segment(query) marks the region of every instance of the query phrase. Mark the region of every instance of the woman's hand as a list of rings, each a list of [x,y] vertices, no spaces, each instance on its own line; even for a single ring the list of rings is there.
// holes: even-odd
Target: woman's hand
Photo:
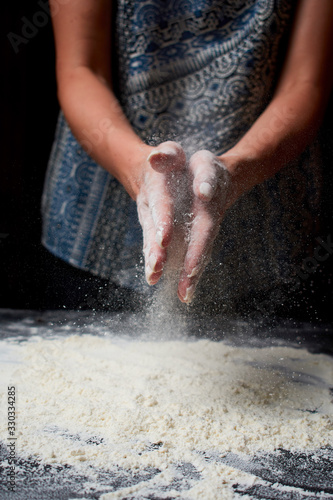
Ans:
[[[169,141],[161,144],[152,150],[143,166],[139,190],[136,200],[139,218],[143,231],[146,280],[151,285],[156,284],[161,277],[167,258],[167,248],[172,240],[177,197],[182,189],[182,185],[186,172],[186,156],[180,145],[174,142]]]
[[[192,201],[191,212],[192,218],[187,239],[187,246],[183,268],[180,275],[178,289],[178,296],[181,301],[187,303],[191,302],[197,285],[210,257],[214,241],[219,231],[220,225],[228,205],[229,196],[232,190],[230,174],[221,160],[209,151],[203,150],[195,153],[189,161],[188,171],[191,181]]]

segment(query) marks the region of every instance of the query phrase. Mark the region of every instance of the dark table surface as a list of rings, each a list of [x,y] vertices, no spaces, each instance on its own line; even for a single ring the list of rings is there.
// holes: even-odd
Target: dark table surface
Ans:
[[[206,461],[218,461],[242,471],[255,475],[257,479],[251,487],[233,483],[235,498],[296,500],[309,499],[333,499],[333,448],[327,447],[310,453],[304,452],[295,453],[282,449],[276,449],[273,453],[261,452],[249,457],[239,456],[233,453],[228,453],[222,457],[213,456],[208,454],[204,456]],[[36,499],[46,500],[51,499],[63,500],[79,498],[98,499],[103,493],[114,492],[121,488],[134,485],[160,474],[159,469],[149,468],[142,471],[125,470],[119,467],[114,471],[94,470],[98,477],[98,486],[87,476],[80,474],[73,466],[43,463],[32,458],[28,459],[18,457],[16,468],[16,492],[8,492],[5,475],[8,450],[4,443],[0,443],[0,498],[17,500]],[[258,348],[270,346],[286,346],[306,349],[313,353],[323,353],[333,356],[333,328],[329,325],[318,325],[281,321],[277,319],[249,324],[243,321],[229,320],[220,317],[210,318],[205,317],[187,322],[187,336],[208,337],[216,341],[223,340],[231,345]],[[128,337],[133,336],[133,314],[113,315],[88,312],[60,311],[54,312],[0,310],[0,340],[11,339],[20,342],[24,341],[32,335],[64,336],[70,334],[82,334],[86,333],[100,335],[105,326],[111,326],[123,336]],[[176,498],[172,492],[168,497],[168,489],[179,492],[178,498],[188,499],[187,490],[202,476],[191,463],[179,463],[177,467],[177,478],[169,485],[147,496],[135,494],[122,498],[140,499],[147,498],[155,500]],[[146,318],[136,316],[135,321],[137,335]],[[80,436],[69,436],[70,440],[80,439]],[[97,440],[91,446],[99,446]]]

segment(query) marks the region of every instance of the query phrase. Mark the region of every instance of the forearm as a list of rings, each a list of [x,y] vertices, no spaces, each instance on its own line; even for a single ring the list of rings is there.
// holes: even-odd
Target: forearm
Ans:
[[[112,77],[110,68],[111,52],[111,19],[112,15],[111,0],[72,0],[60,4],[58,14],[52,18],[55,33],[58,94],[60,103],[66,118],[74,134],[85,149],[97,162],[120,181],[131,196],[136,199],[141,181],[143,164],[151,149],[143,144],[134,132],[127,120],[112,91],[111,85]]]
[[[60,104],[67,120],[74,134],[85,150],[102,166],[122,183],[134,200],[137,196],[140,173],[136,168],[140,163],[140,156],[142,156],[142,164],[149,153],[150,148],[143,143],[133,130],[108,84],[88,67],[81,66],[68,70],[62,71],[58,69],[58,93]]]
[[[333,75],[331,62],[333,55],[333,4],[332,0],[299,0],[293,28],[289,42],[289,46],[273,99],[266,109],[236,146],[221,157],[232,176],[234,189],[229,201],[229,206],[243,193],[260,183],[271,177],[283,167],[298,157],[317,133],[332,87]]]
[[[287,92],[278,93],[266,109],[240,141],[230,150],[225,154],[221,158],[231,174],[236,188],[234,195],[237,198],[246,191],[272,177],[282,168],[299,157],[299,156],[315,136],[321,121],[326,101],[319,88],[307,83],[302,83]]]

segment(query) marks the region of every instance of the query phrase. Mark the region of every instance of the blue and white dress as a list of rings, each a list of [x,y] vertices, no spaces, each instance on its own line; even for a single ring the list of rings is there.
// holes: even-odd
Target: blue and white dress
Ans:
[[[116,37],[114,53],[118,55],[118,98],[136,133],[147,143],[154,144],[167,140],[180,142],[188,154],[200,149],[208,149],[217,154],[223,153],[237,142],[266,107],[272,96],[293,16],[293,1],[283,0],[118,0],[114,17]],[[62,114],[60,114],[55,140],[48,168],[42,202],[43,220],[43,244],[55,255],[75,266],[126,287],[142,288],[142,237],[135,205],[120,184],[85,153],[72,134]],[[297,163],[290,165],[272,179],[255,188],[236,202],[226,215],[216,242],[212,261],[202,281],[210,284],[214,281],[224,301],[233,301],[242,295],[292,281],[293,263],[300,263],[309,244],[307,238],[314,232],[319,209],[320,167],[311,146]]]

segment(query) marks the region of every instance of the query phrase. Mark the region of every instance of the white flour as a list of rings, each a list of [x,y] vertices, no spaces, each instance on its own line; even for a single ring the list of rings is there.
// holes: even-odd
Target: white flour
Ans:
[[[223,343],[206,340],[192,341],[134,341],[88,335],[48,340],[35,337],[25,343],[10,347],[10,342],[0,341],[0,353],[10,348],[12,357],[23,362],[15,367],[8,364],[2,374],[1,427],[1,441],[7,437],[5,405],[7,383],[17,387],[17,452],[23,456],[33,455],[49,463],[71,464],[84,472],[91,465],[105,469],[117,466],[127,469],[154,467],[162,472],[145,483],[104,495],[105,499],[122,498],[131,493],[149,491],[157,485],[169,484],[176,475],[175,464],[191,463],[201,476],[185,493],[169,490],[164,494],[189,499],[234,498],[231,486],[234,482],[254,482],[256,477],[238,471],[217,461],[206,461],[202,455],[220,457],[231,451],[238,454],[250,454],[262,450],[268,451],[279,448],[309,450],[333,444],[333,406],[329,390],[333,383],[332,359],[327,356],[310,354],[306,350],[277,347],[257,349],[231,347]]]

